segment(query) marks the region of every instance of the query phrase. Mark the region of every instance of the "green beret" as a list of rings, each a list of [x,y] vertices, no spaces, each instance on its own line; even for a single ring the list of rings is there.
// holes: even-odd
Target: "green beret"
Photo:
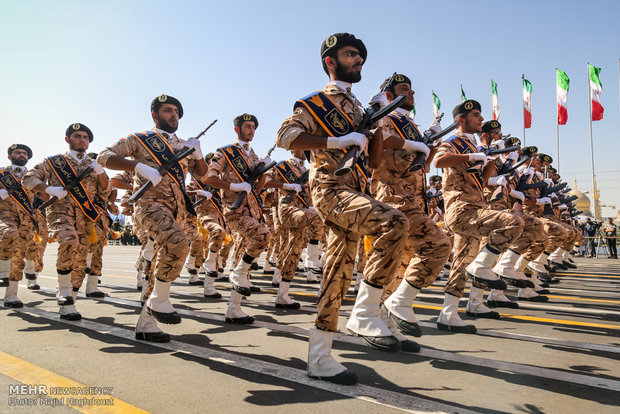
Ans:
[[[10,156],[13,150],[18,149],[25,150],[27,153],[28,159],[31,159],[33,155],[32,150],[27,146],[23,144],[14,144],[9,147],[8,148],[8,155]]]
[[[161,106],[165,103],[167,104],[171,104],[177,107],[179,115],[180,120],[183,116],[183,108],[179,100],[173,97],[168,95],[163,94],[153,99],[151,103],[151,112],[157,112]]]
[[[352,46],[359,50],[360,55],[365,63],[367,56],[367,50],[363,42],[355,37],[354,35],[347,33],[335,33],[324,40],[321,45],[321,58],[324,70],[327,72],[327,68],[324,59],[327,56],[336,56],[336,52],[341,48],[345,46]]]
[[[256,116],[249,114],[245,113],[243,114],[238,116],[234,118],[233,123],[235,127],[241,127],[242,123],[248,121],[253,121],[255,124],[255,128],[258,128],[259,123],[256,117]]]
[[[474,100],[466,100],[460,104],[455,107],[452,112],[454,120],[461,116],[466,114],[473,110],[477,110],[481,111],[481,107],[480,103]]]
[[[406,83],[412,85],[410,78],[405,75],[395,73],[391,76],[384,80],[380,87],[380,91],[389,91],[387,90],[393,91],[394,87],[398,84],[402,83]]]
[[[501,124],[496,120],[489,120],[491,121],[484,122],[482,126],[482,133],[488,133],[495,129],[501,128]]]
[[[89,142],[92,142],[94,138],[92,132],[88,127],[83,124],[79,123],[74,123],[69,126],[66,130],[65,135],[66,137],[70,137],[72,133],[79,131],[81,131],[86,132],[89,138]]]

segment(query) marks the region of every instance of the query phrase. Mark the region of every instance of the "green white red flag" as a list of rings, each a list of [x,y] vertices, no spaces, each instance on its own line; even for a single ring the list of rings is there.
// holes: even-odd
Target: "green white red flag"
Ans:
[[[567,99],[570,81],[568,77],[565,72],[559,69],[556,69],[557,87],[556,86],[557,104],[557,113],[558,125],[562,125],[566,124],[568,116],[567,111]]]
[[[414,102],[412,110],[410,112],[412,120],[413,119],[415,118],[416,112],[415,106],[415,102]]]
[[[600,96],[602,92],[602,85],[600,81],[599,76],[601,69],[588,64],[589,74],[589,82],[591,101],[591,105],[592,121],[597,121],[602,119],[604,110],[600,102]]]
[[[433,112],[434,118],[437,118],[439,115],[439,111],[441,107],[441,103],[440,100],[436,94],[432,90],[433,102]]]
[[[531,110],[531,101],[532,85],[527,79],[523,78],[523,99],[524,121],[524,128],[530,128],[531,126],[532,115]]]
[[[466,101],[467,99],[467,98],[463,89],[462,84],[461,86],[461,98],[462,102]]]
[[[498,100],[497,85],[497,83],[491,79],[491,87],[492,97],[491,101],[492,105],[492,118],[493,120],[497,120],[499,119],[500,111]]]

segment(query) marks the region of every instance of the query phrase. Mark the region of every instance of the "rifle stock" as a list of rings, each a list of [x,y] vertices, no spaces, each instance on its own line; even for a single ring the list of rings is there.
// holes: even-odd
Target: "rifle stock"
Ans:
[[[285,204],[289,204],[294,198],[298,193],[294,192],[296,191],[290,191],[281,201],[281,203]],[[305,184],[308,180],[309,176],[309,170],[306,170],[299,178],[299,179],[295,181],[295,184],[299,184],[301,185]]]
[[[254,182],[259,179],[260,176],[275,166],[277,162],[273,161],[265,167],[263,163],[259,163],[250,175],[249,179],[247,182],[253,185]],[[235,210],[239,208],[247,196],[247,192],[243,191],[239,193],[237,198],[229,208],[232,210]]]
[[[438,133],[433,135],[424,136],[422,142],[430,148],[434,147],[433,145],[435,141],[450,133],[459,126],[457,122],[454,122]],[[426,163],[427,158],[425,154],[420,152],[421,153],[417,153],[411,164],[408,168],[408,172],[413,172],[418,170],[422,168]]]
[[[74,187],[78,184],[88,175],[93,171],[93,167],[90,166],[84,170],[73,180],[65,186],[64,185],[63,189],[68,192]],[[49,206],[58,200],[58,198],[54,196],[47,201],[40,205],[38,208],[39,211],[43,211]]]

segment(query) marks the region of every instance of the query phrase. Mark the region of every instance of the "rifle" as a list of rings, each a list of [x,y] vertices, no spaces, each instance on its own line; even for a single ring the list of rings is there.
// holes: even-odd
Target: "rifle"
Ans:
[[[302,185],[308,182],[309,176],[309,170],[307,170],[296,180],[295,180],[294,184],[298,184]],[[294,198],[298,193],[294,192],[296,191],[290,191],[281,201],[281,203],[285,204],[289,204]]]
[[[521,147],[517,146],[512,146],[503,149],[491,147],[486,148],[482,151],[486,156],[490,156],[502,154],[512,152],[517,150]],[[478,161],[474,163],[470,167],[465,170],[469,173],[477,172],[481,169],[477,167],[482,164],[482,161]]]
[[[457,122],[454,122],[438,133],[433,135],[431,131],[426,131],[423,136],[421,142],[431,149],[436,148],[436,141],[451,132],[459,126]],[[426,163],[426,155],[421,152],[416,154],[416,156],[408,168],[408,172],[413,172],[418,170],[422,168]],[[441,113],[437,118],[437,122],[439,123],[445,113]]]
[[[255,181],[259,179],[261,175],[268,171],[272,168],[277,164],[274,160],[266,166],[260,161],[250,174],[248,178],[247,182],[253,186]],[[239,208],[247,196],[247,192],[243,191],[239,193],[237,198],[230,207],[231,210],[235,210]]]
[[[427,199],[430,200],[434,198],[442,196],[442,192],[441,190],[436,193],[432,195],[427,195]]]
[[[72,188],[76,186],[93,171],[93,167],[90,166],[85,169],[69,183],[63,187],[63,190],[69,192]],[[42,211],[49,206],[58,200],[58,198],[54,196],[47,201],[39,206],[38,210]]]
[[[194,153],[195,149],[193,148],[184,147],[184,148],[180,150],[169,160],[158,168],[158,173],[162,176],[176,163]],[[149,180],[137,191],[129,198],[128,203],[134,203],[142,197],[147,190],[151,188],[153,184]],[[217,118],[207,126],[203,131],[198,134],[195,138],[198,139],[208,131],[217,121]]]
[[[386,116],[402,104],[401,103],[407,98],[403,95],[400,95],[389,104],[383,108],[379,109],[379,104],[377,103],[364,110],[364,115],[361,122],[356,129],[357,132],[362,132],[372,127],[372,125],[382,118]],[[342,176],[351,172],[356,164],[359,153],[359,148],[355,146],[344,155],[334,173],[337,176]]]

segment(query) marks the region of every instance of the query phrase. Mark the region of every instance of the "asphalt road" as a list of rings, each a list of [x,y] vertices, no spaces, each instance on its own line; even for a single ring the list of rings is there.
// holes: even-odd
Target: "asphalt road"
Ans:
[[[271,277],[254,271],[252,281],[263,290],[244,301],[245,311],[257,318],[252,326],[237,326],[224,323],[224,314],[230,290],[228,283],[216,284],[224,298],[215,301],[202,298],[202,287],[189,287],[186,272],[172,285],[172,301],[184,320],[180,325],[162,327],[173,337],[169,344],[152,344],[134,340],[134,329],[140,309],[139,294],[135,287],[137,247],[107,246],[104,252],[104,270],[100,287],[107,295],[105,299],[86,299],[81,293],[76,304],[84,319],[74,323],[58,319],[55,298],[55,243],[46,250],[44,270],[38,278],[43,289],[36,292],[25,289],[25,279],[20,286],[20,296],[26,307],[16,310],[0,307],[0,413],[130,412],[177,413],[233,412],[354,412],[358,413],[423,412],[617,413],[620,402],[620,261],[609,259],[576,259],[579,269],[559,274],[562,283],[552,286],[549,303],[521,303],[520,309],[502,309],[502,320],[476,320],[477,335],[452,334],[437,330],[434,322],[442,303],[444,278],[422,292],[413,306],[423,329],[423,337],[415,339],[422,347],[420,354],[384,353],[367,348],[360,339],[343,333],[336,334],[333,347],[336,358],[361,378],[359,386],[342,387],[305,376],[308,330],[313,324],[318,285],[307,284],[300,272],[291,286],[291,297],[303,304],[301,310],[285,311],[274,308],[276,289],[271,287]],[[343,305],[339,327],[343,330],[354,302],[353,290]],[[44,386],[40,393],[15,386],[22,384]],[[464,316],[465,299],[460,307]]]

